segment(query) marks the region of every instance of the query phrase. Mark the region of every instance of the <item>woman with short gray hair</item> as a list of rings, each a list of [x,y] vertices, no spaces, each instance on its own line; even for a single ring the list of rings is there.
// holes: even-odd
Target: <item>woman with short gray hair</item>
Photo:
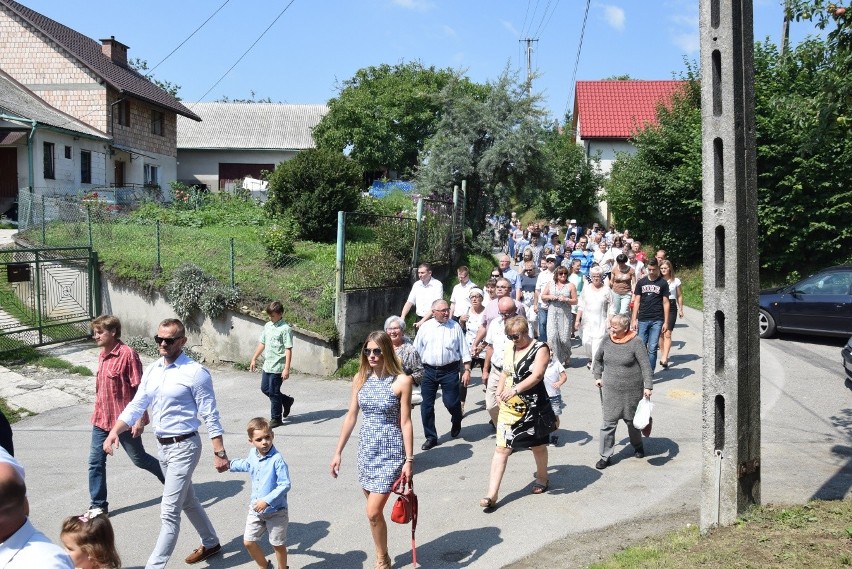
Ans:
[[[618,421],[623,420],[627,425],[629,440],[633,447],[633,457],[644,458],[645,454],[640,430],[633,426],[633,419],[639,402],[643,397],[650,399],[653,387],[653,375],[648,358],[648,353],[644,343],[635,331],[629,329],[630,320],[628,316],[623,314],[617,314],[611,317],[611,327],[609,336],[604,339],[595,355],[592,370],[596,385],[600,390],[603,415],[603,421],[600,431],[600,458],[595,467],[600,470],[610,467],[615,441],[615,434]]]
[[[420,385],[423,373],[423,367],[420,356],[414,347],[410,339],[404,334],[406,325],[403,319],[399,316],[393,315],[386,319],[384,325],[384,329],[390,338],[396,355],[400,359],[403,370],[407,375],[411,375],[414,383],[412,394],[412,405],[416,405],[422,403],[422,396],[420,390]]]

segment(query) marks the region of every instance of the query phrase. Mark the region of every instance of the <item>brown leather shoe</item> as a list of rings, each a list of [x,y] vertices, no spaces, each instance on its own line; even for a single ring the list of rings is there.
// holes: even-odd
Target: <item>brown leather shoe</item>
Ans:
[[[194,564],[205,560],[217,553],[221,550],[221,544],[217,544],[210,548],[205,548],[203,545],[193,551],[184,561],[188,564]]]

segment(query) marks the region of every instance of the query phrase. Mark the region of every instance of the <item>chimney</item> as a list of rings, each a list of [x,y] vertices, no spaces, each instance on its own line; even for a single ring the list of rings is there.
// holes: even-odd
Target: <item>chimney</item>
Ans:
[[[108,39],[101,39],[102,45],[102,53],[109,58],[115,63],[124,67],[127,67],[127,52],[129,47],[117,41],[113,35]]]

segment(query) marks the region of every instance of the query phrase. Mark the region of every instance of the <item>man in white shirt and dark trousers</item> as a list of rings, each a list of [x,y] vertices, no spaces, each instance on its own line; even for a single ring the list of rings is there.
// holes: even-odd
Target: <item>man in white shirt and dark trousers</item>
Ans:
[[[219,552],[222,548],[211,522],[195,494],[192,484],[192,475],[200,459],[202,446],[198,430],[201,425],[198,415],[204,420],[214,453],[213,462],[217,471],[222,472],[228,469],[229,461],[223,445],[222,430],[211,377],[208,370],[181,351],[187,341],[183,323],[176,319],[166,319],[160,323],[155,341],[162,357],[147,367],[135,396],[121,414],[104,442],[104,451],[112,456],[119,434],[129,429],[148,408],[158,442],[159,460],[165,478],[161,509],[161,529],[156,545],[147,562],[146,569],[158,569],[165,568],[177,542],[181,512],[185,513],[202,539],[201,545],[184,560],[189,564],[200,562]]]
[[[418,266],[418,280],[413,285],[410,293],[400,315],[404,321],[408,313],[413,306],[419,319],[414,324],[415,331],[419,329],[422,324],[432,317],[431,306],[434,301],[443,297],[443,284],[432,276],[431,266],[427,263],[423,263]]]
[[[460,325],[449,317],[449,304],[440,298],[432,303],[432,319],[424,323],[414,342],[415,348],[420,355],[424,368],[421,390],[423,400],[421,404],[421,414],[426,440],[422,446],[422,450],[429,450],[438,444],[434,407],[438,388],[442,389],[442,397],[444,405],[450,413],[452,421],[451,436],[455,439],[461,432],[462,413],[460,399],[460,382],[465,386],[469,385],[471,370],[471,354]]]
[[[452,319],[459,323],[460,318],[468,313],[470,306],[469,296],[471,289],[476,288],[478,286],[469,279],[469,267],[462,265],[457,270],[457,274],[459,282],[453,288],[450,299],[450,307]]]

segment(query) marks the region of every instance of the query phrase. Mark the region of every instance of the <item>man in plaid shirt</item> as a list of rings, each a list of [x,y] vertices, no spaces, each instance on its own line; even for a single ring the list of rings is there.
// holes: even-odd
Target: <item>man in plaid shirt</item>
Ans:
[[[103,449],[103,444],[121,412],[132,400],[141,381],[142,365],[138,354],[120,340],[121,324],[118,318],[110,315],[104,315],[93,320],[91,326],[96,344],[101,348],[96,377],[96,396],[94,410],[91,420],[93,426],[89,462],[89,487],[91,499],[91,508],[101,508],[104,512],[108,512],[106,473],[106,455]],[[162,483],[164,479],[159,460],[145,451],[140,437],[148,420],[146,413],[131,429],[119,435],[119,441],[134,465],[154,474]]]

